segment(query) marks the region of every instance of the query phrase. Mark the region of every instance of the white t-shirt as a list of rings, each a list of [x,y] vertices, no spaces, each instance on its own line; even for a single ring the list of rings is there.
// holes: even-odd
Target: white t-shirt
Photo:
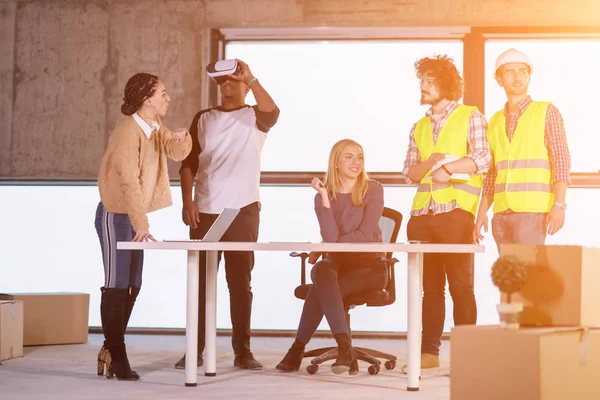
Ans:
[[[219,108],[204,110],[198,113],[192,126],[191,133],[195,143],[192,151],[182,166],[190,166],[193,173],[197,170],[196,175],[194,200],[198,206],[198,212],[212,214],[221,213],[224,208],[241,208],[255,202],[260,201],[259,191],[261,164],[261,153],[269,130],[276,122],[279,113],[278,109],[268,113],[262,112],[255,107],[245,106],[239,109],[225,110]]]

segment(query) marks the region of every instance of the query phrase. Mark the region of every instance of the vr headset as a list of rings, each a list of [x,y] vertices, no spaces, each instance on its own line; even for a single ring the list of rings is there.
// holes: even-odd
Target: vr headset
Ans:
[[[208,75],[215,83],[219,84],[229,79],[228,75],[236,74],[240,72],[241,68],[236,59],[230,59],[226,60],[223,60],[212,63],[207,66],[206,69]]]

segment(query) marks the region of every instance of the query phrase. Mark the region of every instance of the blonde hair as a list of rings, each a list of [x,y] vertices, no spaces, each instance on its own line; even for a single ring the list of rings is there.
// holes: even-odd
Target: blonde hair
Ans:
[[[337,194],[341,188],[341,178],[337,168],[337,161],[344,151],[348,146],[355,145],[359,147],[364,156],[364,152],[362,146],[356,142],[350,139],[343,139],[334,144],[330,152],[328,168],[325,178],[325,183],[330,199],[335,199]],[[369,179],[363,164],[362,170],[352,190],[352,202],[354,206],[360,206],[364,205],[363,199],[367,191]]]

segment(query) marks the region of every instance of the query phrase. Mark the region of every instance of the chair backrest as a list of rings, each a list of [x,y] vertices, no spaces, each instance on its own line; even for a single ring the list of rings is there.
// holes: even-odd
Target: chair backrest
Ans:
[[[381,217],[379,221],[379,226],[382,232],[382,241],[386,243],[392,243],[396,242],[399,232],[402,223],[403,217],[401,213],[395,210],[390,208],[384,207]],[[392,253],[389,253],[385,256],[389,258],[392,256]]]
[[[380,228],[382,232],[382,241],[388,243],[396,243],[401,226],[403,218],[402,213],[390,208],[384,207],[379,223]],[[394,264],[388,266],[388,282],[386,288],[384,289],[387,294],[387,298],[385,302],[381,303],[367,303],[367,306],[381,306],[394,303],[396,298],[395,271]],[[388,252],[385,256],[386,258],[391,259],[393,255],[393,252]]]

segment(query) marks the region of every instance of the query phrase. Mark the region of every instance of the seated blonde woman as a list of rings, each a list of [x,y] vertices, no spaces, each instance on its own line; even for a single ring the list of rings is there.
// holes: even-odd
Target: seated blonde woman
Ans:
[[[325,316],[338,345],[339,355],[332,367],[332,371],[337,374],[348,372],[352,374],[358,371],[357,358],[351,343],[346,322],[343,298],[363,291],[383,289],[387,283],[387,266],[381,261],[382,253],[328,253],[321,261],[316,262],[321,254],[311,252],[309,262],[314,265],[311,272],[313,285],[306,297],[295,341],[283,359],[276,367],[279,371],[290,372],[299,370],[304,354],[304,349]],[[325,185],[317,178],[313,178],[311,185],[317,192],[314,203],[323,241],[331,243],[382,242],[382,235],[378,223],[384,207],[382,184],[369,179],[364,168],[363,148],[357,143],[347,138],[336,143],[331,150]]]

